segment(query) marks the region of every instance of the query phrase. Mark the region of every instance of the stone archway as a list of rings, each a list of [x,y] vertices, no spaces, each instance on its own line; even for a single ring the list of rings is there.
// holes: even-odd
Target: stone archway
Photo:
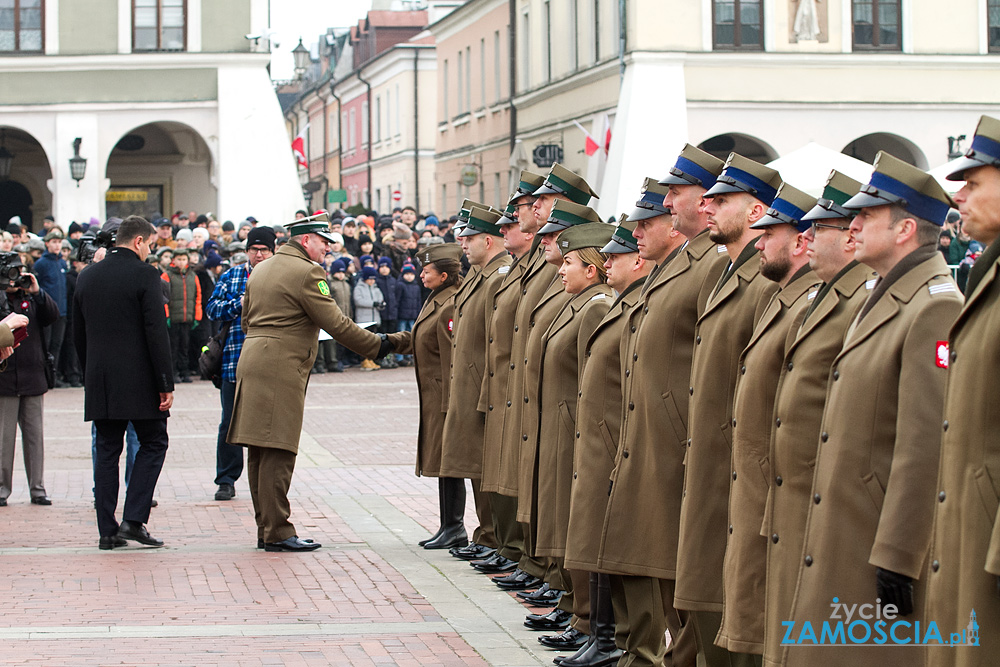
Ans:
[[[765,164],[777,158],[778,154],[767,142],[747,134],[731,132],[714,136],[700,143],[697,147],[723,160],[727,159],[730,153],[735,152],[749,159]]]
[[[206,213],[216,211],[218,206],[218,192],[215,182],[215,167],[209,147],[200,134],[190,126],[176,121],[158,121],[136,127],[123,135],[109,155],[106,172],[111,185],[105,196],[108,216],[137,214],[149,218],[162,216],[169,217],[171,212],[178,210]]]
[[[878,152],[883,150],[900,159],[924,171],[928,168],[928,162],[922,150],[913,142],[901,136],[885,132],[877,132],[860,137],[847,144],[841,151],[842,153],[871,164],[873,163]]]
[[[52,212],[52,196],[47,184],[53,176],[48,157],[42,145],[29,133],[13,126],[0,126],[0,143],[13,156],[10,175],[7,180],[0,182],[0,226],[6,228],[9,220],[14,216],[20,217],[22,224],[32,231],[40,227],[41,219]]]

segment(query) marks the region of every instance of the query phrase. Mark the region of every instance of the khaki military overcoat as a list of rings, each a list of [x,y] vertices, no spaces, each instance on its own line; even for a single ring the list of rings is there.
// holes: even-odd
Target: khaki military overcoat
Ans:
[[[890,284],[863,318],[851,324],[843,348],[832,365],[813,482],[813,499],[807,519],[803,553],[790,620],[813,623],[816,628],[830,618],[832,597],[847,605],[874,604],[876,596],[876,566],[914,578],[915,612],[906,622],[923,621],[924,569],[929,547],[941,437],[942,414],[947,371],[937,352],[962,306],[962,298],[940,253],[934,252]],[[867,665],[885,667],[888,648],[786,646],[786,665]],[[914,647],[892,647],[892,664],[920,663],[922,652]],[[877,285],[868,301],[879,293]]]
[[[575,414],[580,435],[574,447],[570,510],[565,553],[566,569],[596,571],[601,542],[602,528],[608,504],[611,473],[613,469],[620,433],[622,413],[622,393],[621,344],[628,314],[638,300],[643,282],[641,278],[630,285],[618,298],[585,344],[578,400]]]
[[[488,307],[486,372],[479,397],[478,410],[485,415],[481,488],[483,492],[499,492],[499,485],[505,411],[499,408],[506,401],[507,387],[512,374],[511,363],[511,350],[514,334],[513,329],[517,303],[521,296],[521,280],[533,257],[530,252],[517,259],[503,278]]]
[[[975,609],[980,641],[980,648],[929,648],[928,665],[985,666],[995,664],[1000,653],[1000,595],[996,592],[1000,567],[1000,412],[995,401],[1000,394],[1000,345],[996,345],[1000,323],[1000,245],[995,242],[977,261],[987,263],[973,272],[985,271],[981,280],[968,297],[968,301],[949,334],[951,358],[943,419],[943,444],[936,491],[944,496],[935,505],[934,529],[928,569],[926,619],[936,621],[943,632],[958,632],[969,625],[971,611]]]
[[[775,397],[774,418],[782,420],[782,428],[772,430],[769,459],[772,475],[762,532],[767,539],[764,663],[771,665],[781,664],[782,621],[789,621],[795,581],[802,558],[802,547],[807,513],[809,507],[815,458],[828,380],[833,360],[841,349],[848,326],[868,294],[867,285],[874,285],[874,274],[864,265],[853,262],[834,279],[796,319],[796,336],[785,356]]]
[[[302,425],[306,387],[318,347],[319,328],[323,329],[344,346],[367,358],[377,357],[381,342],[379,336],[359,327],[341,312],[332,298],[323,268],[311,260],[298,242],[293,239],[278,250],[272,258],[256,267],[248,280],[242,315],[242,325],[247,334],[238,365],[233,413],[227,443],[275,448],[297,452]],[[390,333],[390,339],[399,344],[406,336]]]
[[[723,574],[725,600],[722,623],[714,643],[732,652],[762,654],[764,641],[764,616],[767,540],[760,534],[771,475],[769,456],[772,428],[775,423],[774,408],[775,394],[786,352],[794,339],[796,320],[809,304],[808,293],[817,294],[819,279],[807,264],[795,273],[787,285],[774,294],[755,328],[749,343],[741,355],[735,392],[732,425],[733,444],[729,498],[729,524]]]
[[[419,476],[441,477],[443,451],[442,446],[442,434],[449,400],[454,298],[459,286],[451,285],[436,290],[427,298],[412,328],[408,343],[397,347],[397,353],[413,355],[420,407],[415,473]]]
[[[723,565],[728,527],[728,500],[730,476],[732,406],[740,356],[777,285],[759,274],[759,255],[751,241],[741,252],[728,277],[713,294],[695,327],[694,352],[689,389],[688,448],[685,465],[683,496],[681,504],[676,572],[675,608],[696,611],[721,611],[723,599]]]
[[[540,413],[534,481],[535,505],[537,512],[537,535],[534,553],[539,556],[564,557],[570,513],[574,452],[583,423],[578,424],[577,402],[580,391],[580,376],[586,353],[587,342],[612,306],[612,289],[600,282],[571,297],[549,327],[543,342],[543,363],[538,382]]]
[[[502,250],[480,270],[471,271],[454,297],[452,348],[449,372],[449,401],[443,429],[441,476],[476,479],[481,478],[483,461],[483,439],[485,431],[485,414],[478,411],[478,399],[482,391],[483,379],[486,373],[487,341],[487,304],[492,304],[493,296],[510,269],[511,256]]]
[[[539,380],[544,359],[546,331],[572,296],[563,290],[560,276],[555,275],[535,307],[525,319],[524,329],[528,332],[522,359],[515,360],[522,368],[521,395],[512,399],[522,404],[518,437],[514,439],[519,445],[517,459],[510,462],[517,467],[518,510],[516,517],[519,522],[534,526],[536,517],[534,480],[538,443],[541,405]]]
[[[698,235],[670,261],[654,269],[644,285],[637,305],[628,313],[622,340],[622,417],[609,494],[600,539],[598,567],[602,572],[669,579],[674,579],[683,477],[683,460],[686,449],[690,376],[695,324],[729,259],[724,248],[709,240],[707,230]]]

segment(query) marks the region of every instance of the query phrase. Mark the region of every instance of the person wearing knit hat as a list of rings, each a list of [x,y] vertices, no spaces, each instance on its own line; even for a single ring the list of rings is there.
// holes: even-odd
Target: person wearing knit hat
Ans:
[[[373,256],[369,254],[363,254],[358,258],[360,263],[362,267],[370,266],[375,267],[375,260]]]
[[[639,298],[641,287],[653,264],[639,257],[637,244],[632,234],[636,224],[623,215],[608,242],[600,251],[606,255],[607,284],[615,291],[616,299],[583,348],[576,425],[580,437],[576,438],[570,508],[566,532],[565,567],[571,572],[587,572],[589,579],[589,612],[591,641],[570,658],[581,664],[614,664],[624,653],[615,646],[615,614],[612,602],[610,575],[597,573],[602,526],[606,514],[608,481],[611,476],[615,458],[613,452],[618,439],[622,414],[621,338],[626,326],[628,313]],[[573,581],[583,578],[577,574]]]
[[[384,266],[391,267],[392,265],[392,260],[388,257],[383,256],[378,258],[377,263],[377,267],[380,268]]]
[[[537,404],[538,417],[531,411],[531,424],[521,430],[529,435],[523,446],[518,487],[518,517],[536,526],[533,553],[550,561],[567,590],[560,607],[572,612],[569,629],[560,635],[542,637],[539,641],[550,648],[578,649],[591,633],[589,572],[565,569],[565,557],[571,488],[573,483],[573,450],[576,442],[574,422],[583,418],[576,409],[571,409],[569,415],[561,414],[566,405],[576,405],[580,367],[586,359],[579,353],[609,310],[613,300],[611,290],[605,283],[607,257],[599,252],[609,242],[615,227],[597,220],[573,225],[544,239],[560,256],[559,278],[550,289],[561,292],[556,299],[546,300],[544,296],[534,311],[535,328],[529,333],[526,356],[537,360],[537,389],[533,390],[525,383],[530,405]],[[557,207],[571,203],[559,199]]]
[[[808,294],[809,303],[793,341],[785,353],[774,401],[774,415],[779,418],[795,414],[795,420],[784,419],[782,427],[773,431],[769,457],[772,474],[783,479],[782,485],[772,484],[763,523],[769,535],[779,535],[779,540],[767,542],[766,585],[764,628],[764,659],[767,664],[780,664],[784,648],[781,643],[790,614],[795,589],[787,583],[796,579],[801,561],[808,508],[812,503],[814,447],[801,447],[802,441],[812,441],[820,431],[824,402],[833,364],[851,321],[870,291],[864,286],[871,275],[870,269],[854,260],[854,241],[849,226],[855,212],[842,207],[860,189],[861,184],[839,172],[832,170],[819,202],[801,219],[812,225],[805,233],[810,266],[824,284],[814,295]]]
[[[810,301],[808,294],[816,294],[821,280],[809,267],[805,234],[811,225],[801,219],[816,203],[817,199],[783,182],[766,214],[750,227],[763,232],[756,242],[761,276],[778,284],[778,291],[771,297],[739,359],[740,372],[735,386],[731,444],[733,478],[730,482],[728,522],[732,529],[728,534],[723,574],[725,604],[717,644],[734,653],[762,654],[764,642],[764,601],[760,595],[760,585],[766,575],[767,542],[761,539],[760,532],[771,481],[759,475],[761,460],[767,459],[774,429],[773,400],[778,388],[787,340],[793,336]]]
[[[681,499],[675,576],[674,607],[689,612],[696,636],[715,637],[723,620],[722,585],[727,538],[731,469],[718,467],[719,460],[730,460],[734,395],[740,368],[737,361],[751,339],[756,322],[778,286],[761,275],[756,242],[760,232],[749,227],[767,214],[782,182],[779,172],[732,152],[715,184],[706,191],[703,211],[707,218],[709,240],[726,246],[719,256],[730,259],[728,268],[714,286],[699,285],[697,289],[711,289],[694,329],[695,344],[687,395],[695,397],[688,405],[687,439],[700,445],[688,448],[686,465],[682,465],[686,495]],[[719,660],[751,661],[750,653],[760,653],[761,645],[727,643],[723,646],[706,647]]]
[[[810,503],[794,601],[788,618],[819,623],[821,603],[827,609],[833,596],[848,600],[880,598],[883,605],[892,604],[909,622],[931,621],[918,606],[935,568],[928,572],[928,545],[937,501],[962,502],[960,488],[938,486],[937,477],[941,446],[945,391],[950,375],[963,363],[948,346],[949,330],[962,309],[963,298],[935,244],[953,201],[933,176],[884,152],[877,154],[871,179],[843,207],[860,209],[849,224],[856,243],[855,258],[875,270],[879,279],[848,329],[842,349],[835,359],[822,417],[822,433],[816,453],[812,493],[823,502]],[[850,652],[836,649],[827,660],[861,665],[885,664],[884,654],[873,647]],[[816,652],[785,645],[789,664],[815,663]],[[925,649],[902,646],[893,661],[923,661]]]

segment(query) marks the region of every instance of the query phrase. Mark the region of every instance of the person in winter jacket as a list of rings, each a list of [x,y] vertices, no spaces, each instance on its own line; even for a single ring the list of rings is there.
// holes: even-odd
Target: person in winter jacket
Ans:
[[[397,280],[394,276],[392,260],[388,257],[379,257],[378,263],[376,283],[385,298],[385,307],[381,314],[382,320],[379,329],[379,333],[397,333],[397,303],[395,291]],[[382,362],[383,367],[394,368],[398,366],[394,355],[388,355]]]
[[[190,383],[188,351],[190,346],[190,334],[192,329],[198,326],[202,319],[202,303],[201,284],[196,274],[188,265],[189,260],[187,248],[176,248],[173,264],[162,275],[163,280],[170,285],[170,302],[165,306],[172,351],[175,377],[175,382]]]
[[[423,296],[420,283],[416,281],[416,267],[412,264],[404,264],[401,270],[401,276],[395,286],[395,294],[397,306],[397,331],[411,331],[415,321],[422,307],[423,301]],[[398,364],[405,366],[412,365],[412,355],[396,355]]]
[[[376,282],[377,271],[371,267],[367,266],[362,269],[361,279],[355,287],[353,291],[355,315],[355,322],[363,326],[367,324],[372,329],[376,329],[381,323],[381,311],[384,307],[385,299]],[[370,359],[364,359],[361,365],[362,371],[378,370],[379,366]]]

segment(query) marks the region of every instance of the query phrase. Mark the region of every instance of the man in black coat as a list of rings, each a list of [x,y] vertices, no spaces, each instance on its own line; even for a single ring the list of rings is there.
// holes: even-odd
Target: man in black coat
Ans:
[[[96,428],[95,500],[101,550],[124,546],[128,538],[150,546],[162,546],[163,542],[150,536],[144,525],[148,521],[153,494],[168,446],[167,421],[173,398],[171,355],[162,296],[161,279],[155,267],[144,263],[157,230],[143,218],[131,215],[120,224],[115,245],[102,262],[86,267],[79,275],[74,302],[74,338],[84,375],[85,397],[85,421],[93,420]],[[123,435],[131,420],[140,443],[126,496],[120,527],[115,518],[119,486],[118,464],[123,445]]]

